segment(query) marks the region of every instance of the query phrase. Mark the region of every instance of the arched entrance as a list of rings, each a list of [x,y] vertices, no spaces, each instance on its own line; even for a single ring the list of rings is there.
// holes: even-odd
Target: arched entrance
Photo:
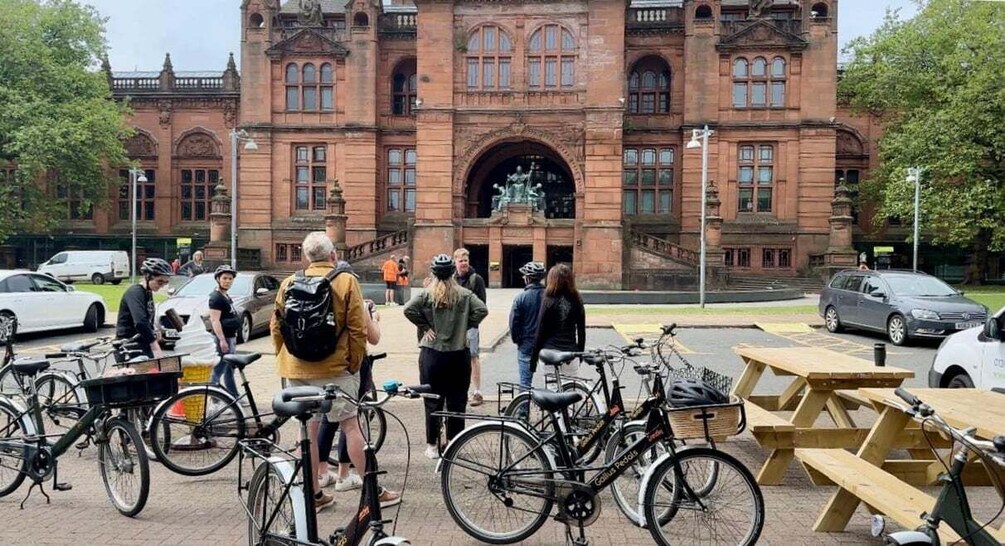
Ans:
[[[525,140],[498,144],[483,152],[471,168],[466,182],[465,203],[465,218],[489,218],[492,213],[492,198],[497,192],[492,186],[505,184],[508,176],[520,169],[531,174],[530,180],[532,185],[541,184],[545,203],[544,216],[549,219],[575,219],[575,184],[572,173],[560,155],[545,145],[532,141]]]

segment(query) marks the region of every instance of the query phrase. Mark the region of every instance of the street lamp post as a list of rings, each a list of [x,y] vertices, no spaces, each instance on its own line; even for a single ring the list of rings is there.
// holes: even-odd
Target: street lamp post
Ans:
[[[131,284],[136,283],[137,255],[137,208],[139,200],[138,197],[138,182],[146,183],[148,181],[143,170],[132,168],[129,171],[132,195],[131,204],[131,266]]]
[[[915,188],[914,203],[913,249],[913,270],[917,273],[918,267],[919,231],[920,203],[920,186],[923,169],[915,167],[907,168],[907,180],[914,183]]]
[[[689,149],[702,148],[702,159],[700,229],[700,253],[699,276],[699,304],[702,309],[705,305],[706,271],[706,221],[708,170],[708,139],[715,133],[706,125],[701,129],[693,129],[691,139],[685,147]]]
[[[238,168],[238,154],[237,149],[239,142],[245,141],[244,149],[247,151],[257,151],[258,147],[256,142],[251,138],[245,130],[235,128],[230,131],[231,143],[231,223],[231,243],[230,247],[231,259],[231,266],[236,270],[237,264],[237,190]]]

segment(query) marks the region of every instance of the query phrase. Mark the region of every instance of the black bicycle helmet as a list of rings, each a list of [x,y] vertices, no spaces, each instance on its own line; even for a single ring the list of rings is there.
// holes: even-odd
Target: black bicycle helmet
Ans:
[[[218,280],[221,275],[228,273],[235,277],[237,276],[237,272],[234,268],[227,264],[218,266],[214,273],[214,279]]]
[[[448,279],[455,273],[456,267],[453,258],[446,254],[439,254],[433,258],[430,265],[430,269],[434,276],[442,280]]]
[[[174,274],[172,268],[165,260],[158,258],[148,258],[142,262],[140,270],[143,274],[147,274],[157,276],[171,276]]]
[[[696,379],[679,379],[674,381],[667,390],[667,399],[671,406],[680,407],[685,407],[722,404],[728,401],[727,395],[716,389],[704,381]]]
[[[546,270],[543,264],[539,262],[532,261],[527,263],[518,270],[523,276],[528,277],[532,281],[536,281],[544,278],[546,274]]]

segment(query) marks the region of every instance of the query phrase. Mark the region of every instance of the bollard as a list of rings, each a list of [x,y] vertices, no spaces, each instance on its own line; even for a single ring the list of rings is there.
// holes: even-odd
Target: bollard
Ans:
[[[874,346],[874,360],[875,366],[880,367],[884,367],[886,362],[886,347],[885,343],[875,343]]]

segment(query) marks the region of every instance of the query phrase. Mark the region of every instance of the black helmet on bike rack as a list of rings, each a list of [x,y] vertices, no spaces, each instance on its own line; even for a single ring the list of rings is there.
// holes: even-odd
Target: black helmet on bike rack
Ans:
[[[234,277],[237,277],[237,272],[234,268],[227,264],[218,266],[214,273],[214,279],[219,281],[219,277],[224,274],[230,274]]]
[[[677,379],[667,389],[667,400],[671,406],[680,407],[685,407],[723,404],[728,402],[728,396],[703,380],[693,379]]]
[[[158,258],[148,258],[143,261],[140,270],[143,274],[157,276],[172,276],[174,273],[170,265],[165,260]]]
[[[543,264],[535,261],[531,261],[522,266],[519,271],[522,275],[528,278],[533,282],[544,278],[546,274],[546,270]]]
[[[446,254],[438,254],[432,260],[430,266],[431,271],[435,277],[441,280],[445,280],[451,277],[455,273],[456,267],[453,258]]]

